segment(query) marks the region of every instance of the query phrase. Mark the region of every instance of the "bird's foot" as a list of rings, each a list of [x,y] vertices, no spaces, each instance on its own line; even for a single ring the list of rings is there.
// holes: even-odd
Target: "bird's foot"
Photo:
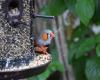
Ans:
[[[40,53],[41,54],[48,54],[47,50],[48,48],[49,47],[41,46],[42,47],[38,46],[34,48],[35,51]]]

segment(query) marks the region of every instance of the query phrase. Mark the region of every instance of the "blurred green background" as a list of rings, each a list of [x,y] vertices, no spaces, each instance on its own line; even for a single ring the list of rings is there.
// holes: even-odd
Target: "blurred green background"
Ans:
[[[36,5],[36,12],[41,14],[48,15],[52,15],[57,17],[53,20],[39,19],[36,20],[37,24],[34,24],[38,27],[37,28],[38,31],[44,28],[52,29],[56,34],[55,40],[50,47],[50,54],[52,55],[52,59],[53,59],[46,71],[41,74],[34,77],[29,78],[28,80],[100,80],[100,34],[100,0],[35,0]]]

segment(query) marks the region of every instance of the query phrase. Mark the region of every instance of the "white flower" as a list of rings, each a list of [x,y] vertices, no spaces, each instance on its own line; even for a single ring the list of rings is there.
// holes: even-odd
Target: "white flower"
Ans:
[[[100,32],[100,25],[96,26],[98,25],[93,24],[92,29],[92,30],[95,34],[99,34]]]
[[[75,37],[74,40],[74,42],[78,42],[79,41],[79,37]]]

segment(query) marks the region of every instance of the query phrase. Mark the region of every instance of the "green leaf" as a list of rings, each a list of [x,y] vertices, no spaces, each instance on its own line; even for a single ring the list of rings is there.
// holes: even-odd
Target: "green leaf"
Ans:
[[[73,69],[75,74],[75,78],[77,78],[74,80],[87,80],[85,74],[85,69],[86,59],[88,58],[84,57],[82,57],[76,60],[74,60],[73,65],[74,66]]]
[[[76,0],[64,0],[67,7],[71,9],[75,7]]]
[[[45,12],[45,14],[57,16],[63,13],[67,8],[66,3],[65,4],[64,0],[51,0],[48,5],[44,7],[43,12]]]
[[[89,31],[89,29],[85,26],[81,24],[81,25],[74,30],[73,37],[75,38],[76,37],[81,38],[85,36]]]
[[[92,50],[95,46],[96,42],[95,44],[95,39],[93,38],[87,38],[89,39],[84,39],[79,42],[79,46],[77,47],[78,49],[75,55],[76,59],[84,55],[88,52]]]
[[[57,46],[53,47],[49,50],[52,50],[49,52],[53,55],[52,56],[53,61],[57,61],[58,59],[58,52],[56,48],[55,47]]]
[[[95,58],[89,59],[86,63],[86,67],[85,72],[88,80],[100,80],[100,58],[96,57]]]
[[[69,49],[68,59],[69,63],[72,63],[75,56],[76,60],[77,59],[85,55],[86,54],[88,54],[88,52],[95,48],[96,42],[94,37],[90,38],[84,39],[80,39],[78,42],[74,42],[70,44]]]
[[[77,52],[78,48],[78,44],[72,43],[71,43],[69,47],[68,58],[68,60],[70,64],[73,62],[73,59],[75,55]]]
[[[80,19],[84,25],[88,25],[89,22],[93,16],[95,11],[95,0],[77,0],[77,2],[75,8],[76,13],[80,18]]]
[[[96,23],[100,23],[100,0],[95,0],[96,2],[96,8],[95,13],[93,17],[93,22]]]
[[[100,34],[96,35],[96,42],[99,43],[100,43]]]
[[[58,56],[58,52],[55,45],[51,47],[50,52],[52,55],[52,61],[50,65],[48,67],[49,70],[53,72],[57,70],[58,71],[63,72],[64,71],[64,67],[62,63],[60,63]]]
[[[62,64],[57,60],[53,61],[52,62],[49,66],[48,69],[52,71],[52,72],[60,70],[58,71],[63,72],[64,72],[64,68],[63,64]]]
[[[97,56],[99,56],[100,58],[100,43],[98,46],[97,44],[96,51]]]

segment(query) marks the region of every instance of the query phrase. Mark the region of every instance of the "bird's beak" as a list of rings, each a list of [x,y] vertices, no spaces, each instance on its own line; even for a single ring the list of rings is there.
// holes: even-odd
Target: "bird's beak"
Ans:
[[[54,32],[51,32],[50,35],[52,39],[56,36],[55,35]]]

